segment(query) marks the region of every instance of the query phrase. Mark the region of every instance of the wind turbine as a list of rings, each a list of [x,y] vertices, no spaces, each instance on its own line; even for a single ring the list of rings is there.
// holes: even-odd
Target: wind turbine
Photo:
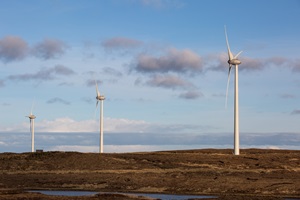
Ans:
[[[105,99],[104,95],[100,95],[100,93],[98,89],[98,85],[96,80],[95,82],[96,88],[96,110],[97,108],[99,100],[100,102],[100,138],[99,153],[103,153],[103,102]]]
[[[31,110],[30,115],[26,116],[27,117],[30,119],[30,124],[31,140],[31,152],[34,152],[34,120],[36,117],[36,116],[32,114],[33,106],[33,104]]]
[[[238,66],[242,63],[240,62],[242,61],[238,60],[238,56],[243,52],[241,51],[237,54],[234,57],[230,49],[226,28],[226,25],[225,27],[225,34],[227,47],[228,53],[228,57],[229,57],[228,61],[229,67],[227,84],[226,97],[226,107],[227,105],[228,90],[230,78],[230,74],[232,66],[235,66],[235,76],[234,103],[234,155],[238,155],[240,154],[239,149],[239,103],[238,76]]]

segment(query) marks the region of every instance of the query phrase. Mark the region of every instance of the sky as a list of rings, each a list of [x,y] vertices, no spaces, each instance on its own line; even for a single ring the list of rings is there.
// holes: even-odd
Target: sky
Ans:
[[[99,106],[96,111],[96,100],[95,81],[97,81],[101,95],[105,95],[104,108],[104,152],[154,151],[159,150],[203,148],[233,148],[234,73],[231,74],[227,109],[225,103],[228,66],[228,58],[224,30],[225,24],[231,49],[234,55],[243,50],[239,58],[242,63],[239,67],[240,148],[269,148],[300,149],[300,77],[300,0],[253,1],[181,0],[75,0],[27,0],[2,0],[0,4],[0,77],[0,152],[25,152],[31,150],[31,139],[28,116],[31,111],[36,115],[35,124],[36,149],[67,151],[97,152],[99,147]]]

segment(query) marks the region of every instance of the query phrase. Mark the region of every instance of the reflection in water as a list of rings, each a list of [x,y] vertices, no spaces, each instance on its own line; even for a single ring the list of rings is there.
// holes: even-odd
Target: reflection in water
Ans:
[[[99,192],[83,191],[66,191],[52,190],[54,191],[50,190],[31,190],[27,192],[32,192],[39,193],[47,195],[64,196],[88,196],[98,194]]]
[[[47,195],[64,196],[86,196],[93,195],[101,193],[102,194],[127,194],[132,195],[141,196],[159,199],[164,200],[168,200],[172,199],[173,200],[186,200],[196,198],[203,198],[201,199],[209,198],[213,198],[216,196],[188,195],[179,195],[161,194],[141,193],[118,193],[110,192],[112,193],[107,192],[103,193],[101,192],[81,191],[70,191],[42,190],[31,190],[27,192],[35,192]]]

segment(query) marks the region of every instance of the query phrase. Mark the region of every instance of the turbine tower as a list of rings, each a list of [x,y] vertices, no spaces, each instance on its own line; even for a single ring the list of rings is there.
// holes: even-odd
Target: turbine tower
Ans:
[[[239,147],[239,99],[238,80],[238,66],[242,63],[240,62],[242,61],[238,60],[238,56],[243,52],[241,51],[237,54],[234,57],[233,55],[230,49],[230,48],[227,35],[226,26],[225,27],[225,34],[227,47],[228,53],[228,57],[229,57],[228,61],[229,67],[227,84],[226,97],[226,105],[224,106],[227,106],[228,89],[229,85],[230,78],[230,74],[232,66],[235,66],[235,76],[234,103],[234,155],[238,155],[240,154]]]
[[[34,120],[36,117],[36,116],[32,114],[33,105],[29,116],[25,116],[28,117],[30,120],[30,124],[31,140],[31,152],[32,152],[36,151],[34,149]]]
[[[103,153],[103,102],[105,99],[104,95],[100,95],[100,93],[98,89],[97,81],[95,81],[96,89],[96,110],[97,108],[99,100],[100,102],[100,138],[99,149],[99,153]]]

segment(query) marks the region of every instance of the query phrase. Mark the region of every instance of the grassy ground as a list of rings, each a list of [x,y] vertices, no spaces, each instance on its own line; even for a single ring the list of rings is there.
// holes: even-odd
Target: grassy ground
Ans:
[[[39,194],[29,194],[21,192],[30,189],[91,190],[105,192],[134,192],[180,194],[198,194],[217,195],[221,199],[242,199],[280,199],[286,197],[300,197],[300,151],[282,150],[267,150],[251,149],[241,150],[241,155],[237,156],[232,155],[232,150],[224,150],[206,149],[204,150],[174,151],[141,153],[107,154],[64,152],[25,153],[21,154],[4,153],[0,154],[0,199],[15,198],[33,199]],[[108,195],[104,197],[85,197],[89,199],[131,199],[136,197],[121,196],[115,197]],[[67,199],[67,197],[55,197],[55,199]],[[43,197],[43,199],[54,199],[51,197]]]

